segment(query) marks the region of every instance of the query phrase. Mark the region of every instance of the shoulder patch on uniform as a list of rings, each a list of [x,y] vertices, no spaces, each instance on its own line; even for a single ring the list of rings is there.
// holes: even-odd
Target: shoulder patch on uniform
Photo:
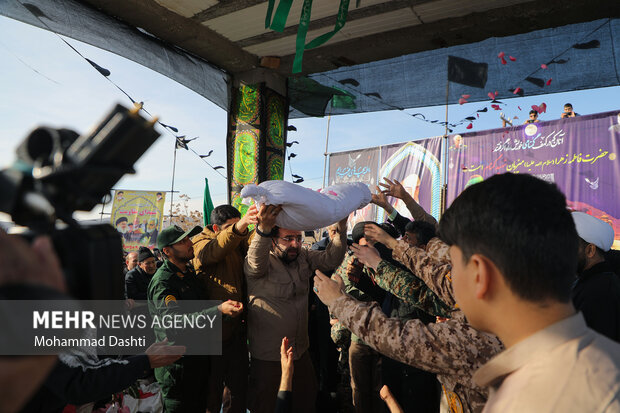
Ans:
[[[175,302],[176,304],[176,297],[175,297],[172,295],[167,295],[164,300],[165,301],[165,305],[168,306],[170,302]]]

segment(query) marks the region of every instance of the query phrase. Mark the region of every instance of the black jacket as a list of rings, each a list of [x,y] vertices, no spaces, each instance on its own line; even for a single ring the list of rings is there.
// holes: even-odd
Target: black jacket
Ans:
[[[583,313],[586,323],[589,327],[617,342],[620,342],[620,277],[613,272],[610,265],[606,262],[602,262],[586,270],[579,275],[573,289],[573,303],[576,309]]]
[[[126,298],[137,300],[147,300],[147,294],[148,286],[151,280],[152,276],[143,271],[139,266],[138,266],[127,272],[125,278],[125,292]]]

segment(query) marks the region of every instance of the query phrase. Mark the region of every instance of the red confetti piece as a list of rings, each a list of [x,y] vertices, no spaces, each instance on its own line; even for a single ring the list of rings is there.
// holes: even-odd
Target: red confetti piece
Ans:
[[[488,95],[489,98],[493,100],[494,98],[494,96],[492,92],[489,92]]]
[[[520,106],[518,106],[518,109],[521,111],[522,110]]]
[[[498,58],[504,58],[505,54],[503,51],[498,54]]]
[[[501,110],[499,106],[500,105],[494,104],[492,104],[491,107],[495,110]]]
[[[546,107],[547,107],[546,103],[543,103],[538,107],[542,110],[538,113],[545,113],[546,111]]]
[[[520,86],[519,88],[518,86],[513,92],[513,94],[518,94],[521,90]]]
[[[477,118],[479,118],[479,114],[477,112],[476,114]]]
[[[467,129],[472,129],[473,125],[472,123],[469,123],[466,128]]]
[[[549,67],[545,64],[541,64],[541,68],[543,69],[547,69]]]
[[[508,64],[507,63],[507,61],[503,58],[501,58],[501,63],[504,65]]]
[[[462,98],[467,99],[471,98],[470,97],[470,95],[468,94],[464,94],[463,93]]]
[[[548,86],[551,84],[552,80],[552,78],[549,78],[546,83],[547,87]]]
[[[467,103],[467,100],[466,99],[461,97],[458,101],[459,105],[464,105],[462,104]]]
[[[513,119],[519,119],[518,116],[513,116]]]
[[[516,58],[512,56],[509,56],[509,59],[512,61],[516,61]]]

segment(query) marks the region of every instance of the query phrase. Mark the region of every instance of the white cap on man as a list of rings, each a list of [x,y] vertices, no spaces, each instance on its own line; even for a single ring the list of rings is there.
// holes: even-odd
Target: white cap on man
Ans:
[[[572,212],[572,216],[575,223],[577,232],[580,238],[589,243],[593,244],[604,251],[609,251],[614,241],[614,230],[609,224],[593,216],[583,212]]]

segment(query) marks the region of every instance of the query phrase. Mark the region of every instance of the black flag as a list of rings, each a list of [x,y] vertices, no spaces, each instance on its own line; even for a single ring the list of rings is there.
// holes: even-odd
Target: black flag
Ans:
[[[484,88],[487,82],[488,70],[488,63],[478,63],[458,57],[452,56],[448,56],[448,79],[449,81],[473,87]]]

